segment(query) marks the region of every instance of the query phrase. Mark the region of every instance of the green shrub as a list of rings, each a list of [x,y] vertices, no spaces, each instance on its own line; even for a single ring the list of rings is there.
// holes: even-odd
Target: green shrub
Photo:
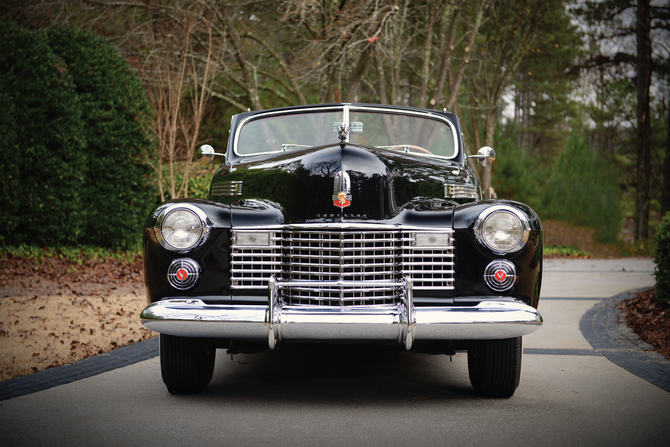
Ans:
[[[141,85],[124,60],[108,42],[89,31],[72,28],[55,29],[42,34],[23,29],[11,23],[0,23],[0,105],[0,246],[28,244],[43,246],[92,245],[108,248],[131,248],[140,242],[144,217],[158,201],[150,167],[141,162],[143,151],[149,152],[150,143],[143,132],[141,122],[150,118],[148,105]]]
[[[507,138],[502,140],[496,150],[497,158],[492,170],[492,185],[498,197],[526,203],[541,215],[543,203],[541,195],[542,183],[547,181],[547,169],[543,167],[539,159],[528,154],[521,150],[512,139]]]
[[[49,45],[54,53],[64,60],[74,80],[84,123],[84,137],[88,143],[87,158],[86,184],[82,196],[86,205],[84,209],[84,232],[79,242],[88,245],[127,248],[140,239],[146,215],[158,200],[150,168],[142,162],[142,151],[148,152],[150,144],[143,131],[141,123],[150,113],[142,86],[118,51],[103,38],[87,30],[72,28],[62,28],[49,31],[46,37]]]
[[[670,305],[670,212],[667,212],[663,217],[657,231],[655,242],[656,245],[653,252],[653,256],[655,264],[655,276],[656,280],[655,287],[655,297],[657,302],[667,307]]]
[[[573,136],[568,139],[566,147],[551,170],[550,179],[543,191],[542,198],[543,207],[538,213],[544,218],[566,222],[579,226],[596,229],[595,237],[600,242],[615,243],[621,228],[620,189],[618,185],[616,169],[610,161],[594,154],[583,139]]]
[[[0,241],[1,245],[26,243],[39,244],[74,244],[82,234],[83,225],[81,192],[85,183],[86,147],[78,99],[72,78],[64,62],[54,55],[42,36],[9,23],[0,23],[0,102]]]

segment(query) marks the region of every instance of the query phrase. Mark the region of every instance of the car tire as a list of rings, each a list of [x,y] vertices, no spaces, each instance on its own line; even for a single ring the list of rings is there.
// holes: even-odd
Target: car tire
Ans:
[[[197,394],[202,392],[207,386],[211,380],[214,367],[216,350],[209,339],[181,337],[160,334],[160,362],[163,381],[171,394]]]
[[[468,350],[468,364],[470,382],[480,396],[491,397],[507,398],[512,396],[519,384],[521,370],[522,352],[522,342],[521,337],[497,340],[479,340],[473,342]]]

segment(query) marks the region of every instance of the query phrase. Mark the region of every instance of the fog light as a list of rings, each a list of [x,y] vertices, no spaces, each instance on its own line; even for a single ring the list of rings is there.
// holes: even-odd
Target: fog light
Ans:
[[[488,264],[485,270],[484,279],[489,288],[497,292],[502,292],[510,290],[514,285],[516,277],[516,270],[514,265],[512,262],[505,260],[495,260]]]
[[[178,290],[186,290],[192,288],[197,284],[201,271],[200,267],[195,260],[187,258],[183,258],[179,259],[175,259],[169,267],[167,276],[169,282],[172,287]]]

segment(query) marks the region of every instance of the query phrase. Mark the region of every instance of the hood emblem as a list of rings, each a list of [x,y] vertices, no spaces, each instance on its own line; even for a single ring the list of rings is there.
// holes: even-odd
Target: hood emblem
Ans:
[[[342,209],[349,206],[351,203],[352,196],[351,195],[351,183],[349,175],[345,171],[340,171],[335,175],[334,180],[334,187],[332,199],[334,205]]]

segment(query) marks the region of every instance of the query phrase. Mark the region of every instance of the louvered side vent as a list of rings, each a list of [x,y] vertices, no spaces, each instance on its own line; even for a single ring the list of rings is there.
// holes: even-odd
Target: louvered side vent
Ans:
[[[446,240],[435,246],[419,246],[416,242],[416,232],[406,231],[403,235],[402,266],[402,274],[412,277],[414,284],[414,290],[418,291],[423,290],[454,290],[454,242],[452,229],[445,234],[442,230],[439,234]]]
[[[230,181],[226,182],[216,183],[211,185],[210,194],[214,196],[237,196],[242,195],[242,191],[243,181]]]
[[[480,199],[479,190],[475,185],[462,184],[444,184],[444,194],[445,198],[460,199]]]

